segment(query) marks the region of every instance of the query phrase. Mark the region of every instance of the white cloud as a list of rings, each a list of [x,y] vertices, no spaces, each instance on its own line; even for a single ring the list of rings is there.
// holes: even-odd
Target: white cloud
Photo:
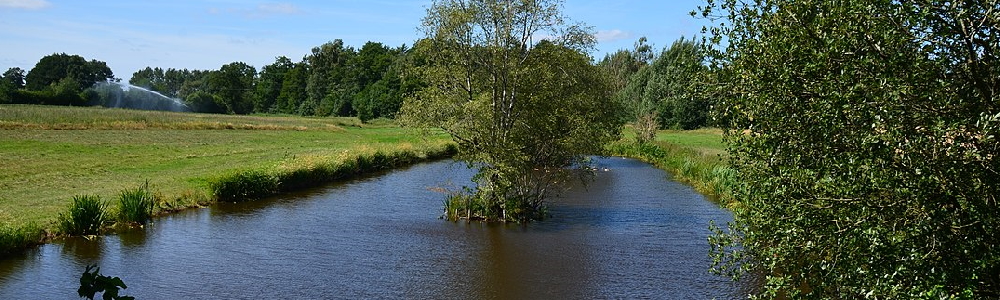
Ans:
[[[632,33],[624,31],[617,29],[611,30],[600,30],[594,35],[598,42],[610,42],[629,39],[633,37]]]
[[[0,0],[0,7],[4,8],[27,9],[42,9],[51,6],[51,3],[45,0]]]

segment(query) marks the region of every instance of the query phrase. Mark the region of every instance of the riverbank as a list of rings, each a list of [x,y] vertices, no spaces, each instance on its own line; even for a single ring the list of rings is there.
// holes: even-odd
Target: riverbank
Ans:
[[[655,142],[644,144],[638,144],[628,139],[616,142],[606,147],[606,155],[615,156],[621,156],[638,159],[651,164],[672,174],[674,180],[690,184],[701,193],[710,196],[722,206],[732,209],[739,203],[732,198],[732,190],[735,186],[736,173],[728,164],[728,157],[725,146],[722,140],[722,131],[717,129],[699,129],[701,130],[681,131],[668,130],[658,131]]]
[[[363,124],[353,118],[309,118],[293,116],[234,116],[92,108],[17,105],[0,105],[0,155],[4,160],[0,179],[0,254],[57,236],[56,221],[76,195],[97,195],[109,204],[121,190],[137,187],[148,181],[156,199],[157,214],[210,204],[220,199],[229,201],[242,200],[239,183],[247,183],[245,174],[256,174],[268,181],[268,188],[248,196],[259,197],[347,178],[358,174],[451,155],[455,149],[445,134],[427,137],[389,123]]]

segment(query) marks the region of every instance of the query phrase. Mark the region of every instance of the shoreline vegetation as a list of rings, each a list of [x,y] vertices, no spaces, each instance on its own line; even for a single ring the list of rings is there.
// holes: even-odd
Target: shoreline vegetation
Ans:
[[[119,197],[139,189],[149,193],[154,204],[150,217],[225,201],[235,202],[257,199],[352,178],[359,175],[452,156],[456,153],[457,147],[443,134],[423,135],[396,126],[389,121],[375,121],[363,124],[355,118],[310,118],[294,116],[236,116],[80,107],[17,105],[0,105],[0,153],[5,159],[4,174],[0,175],[0,184],[6,192],[0,196],[0,257],[65,236],[62,222],[73,217],[73,198],[100,198],[107,216],[121,214]],[[124,227],[143,224],[142,220],[128,220],[112,218],[92,218],[101,220],[100,232],[105,233]]]
[[[628,137],[607,146],[605,155],[626,157],[636,159],[653,165],[671,174],[673,180],[688,184],[721,206],[731,210],[738,208],[739,202],[734,199],[732,191],[737,185],[736,171],[729,166],[726,147],[722,139],[722,131],[718,129],[700,129],[687,131],[667,130],[662,130],[657,133],[654,141],[639,144]]]
[[[0,257],[67,235],[61,227],[59,215],[66,214],[74,197],[101,197],[108,216],[121,214],[119,196],[140,189],[150,194],[154,203],[150,216],[159,216],[191,208],[202,207],[221,201],[236,202],[254,200],[352,178],[365,174],[455,155],[458,148],[445,135],[423,136],[387,123],[366,124],[347,118],[310,118],[287,116],[236,116],[94,108],[17,105],[0,105],[0,136],[11,143],[0,148],[4,156],[29,166],[8,166],[10,173],[0,178],[0,184],[13,192],[0,200]],[[77,155],[63,158],[52,151],[33,148],[25,140],[57,140],[63,143],[59,148],[88,148],[81,136],[102,135],[125,140],[113,144],[107,137],[96,138],[101,148],[113,148],[145,142],[141,135],[160,137],[164,134],[176,134],[201,144],[212,144],[205,140],[228,134],[256,133],[312,133],[329,139],[331,151],[302,150],[277,157],[258,157],[237,149],[246,146],[239,143],[212,148],[209,157],[222,156],[234,159],[211,159],[204,162],[216,166],[206,169],[202,164],[161,165],[116,169],[107,167],[96,174],[77,174],[75,179],[60,173],[86,167],[94,161],[117,160],[122,158],[94,151],[67,150]],[[723,206],[732,209],[734,204],[730,191],[736,174],[728,167],[720,130],[715,129],[688,131],[660,131],[655,141],[644,144],[623,140],[607,145],[605,155],[639,159],[671,173],[674,179],[691,185]],[[102,234],[145,223],[140,219],[127,221],[108,217],[100,226]],[[53,182],[33,182],[30,172],[50,172],[48,180],[69,179],[61,182],[70,187],[53,193]],[[31,193],[35,198],[18,209],[15,202],[39,188],[52,193]],[[291,137],[274,142],[297,146]],[[101,181],[91,176],[117,178],[117,181]],[[170,160],[192,159],[191,155],[180,155]],[[143,172],[150,175],[121,180]],[[87,189],[91,182],[104,187]],[[141,154],[118,153],[126,158]],[[32,186],[16,186],[21,182],[31,182]],[[340,140],[337,136],[348,136],[349,141]],[[165,181],[164,171],[168,177],[180,177]],[[147,151],[141,147],[132,151]],[[220,143],[233,142],[223,139]]]

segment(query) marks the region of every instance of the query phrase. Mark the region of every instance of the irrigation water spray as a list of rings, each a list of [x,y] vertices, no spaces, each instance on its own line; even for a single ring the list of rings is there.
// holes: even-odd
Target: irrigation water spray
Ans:
[[[125,108],[145,110],[155,110],[181,112],[189,112],[193,110],[179,99],[168,97],[158,92],[126,83],[107,81],[95,84],[91,89],[95,91],[97,96],[91,103],[93,105],[99,105],[112,108]]]

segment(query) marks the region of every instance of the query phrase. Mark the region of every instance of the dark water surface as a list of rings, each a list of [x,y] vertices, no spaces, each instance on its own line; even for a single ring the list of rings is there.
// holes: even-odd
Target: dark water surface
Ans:
[[[0,262],[0,299],[75,299],[79,276],[87,264],[99,264],[103,274],[121,277],[129,287],[124,293],[143,299],[316,299],[342,298],[551,299],[606,298],[725,299],[739,298],[747,292],[725,279],[708,274],[707,226],[711,219],[723,224],[732,217],[687,186],[669,180],[668,174],[641,162],[619,158],[597,159],[601,171],[586,188],[576,187],[550,202],[552,218],[527,225],[487,225],[439,220],[444,195],[431,188],[469,186],[472,173],[461,164],[448,161],[430,163],[304,193],[251,203],[227,204],[187,211],[161,218],[145,230],[87,240],[75,239],[46,245]]]

